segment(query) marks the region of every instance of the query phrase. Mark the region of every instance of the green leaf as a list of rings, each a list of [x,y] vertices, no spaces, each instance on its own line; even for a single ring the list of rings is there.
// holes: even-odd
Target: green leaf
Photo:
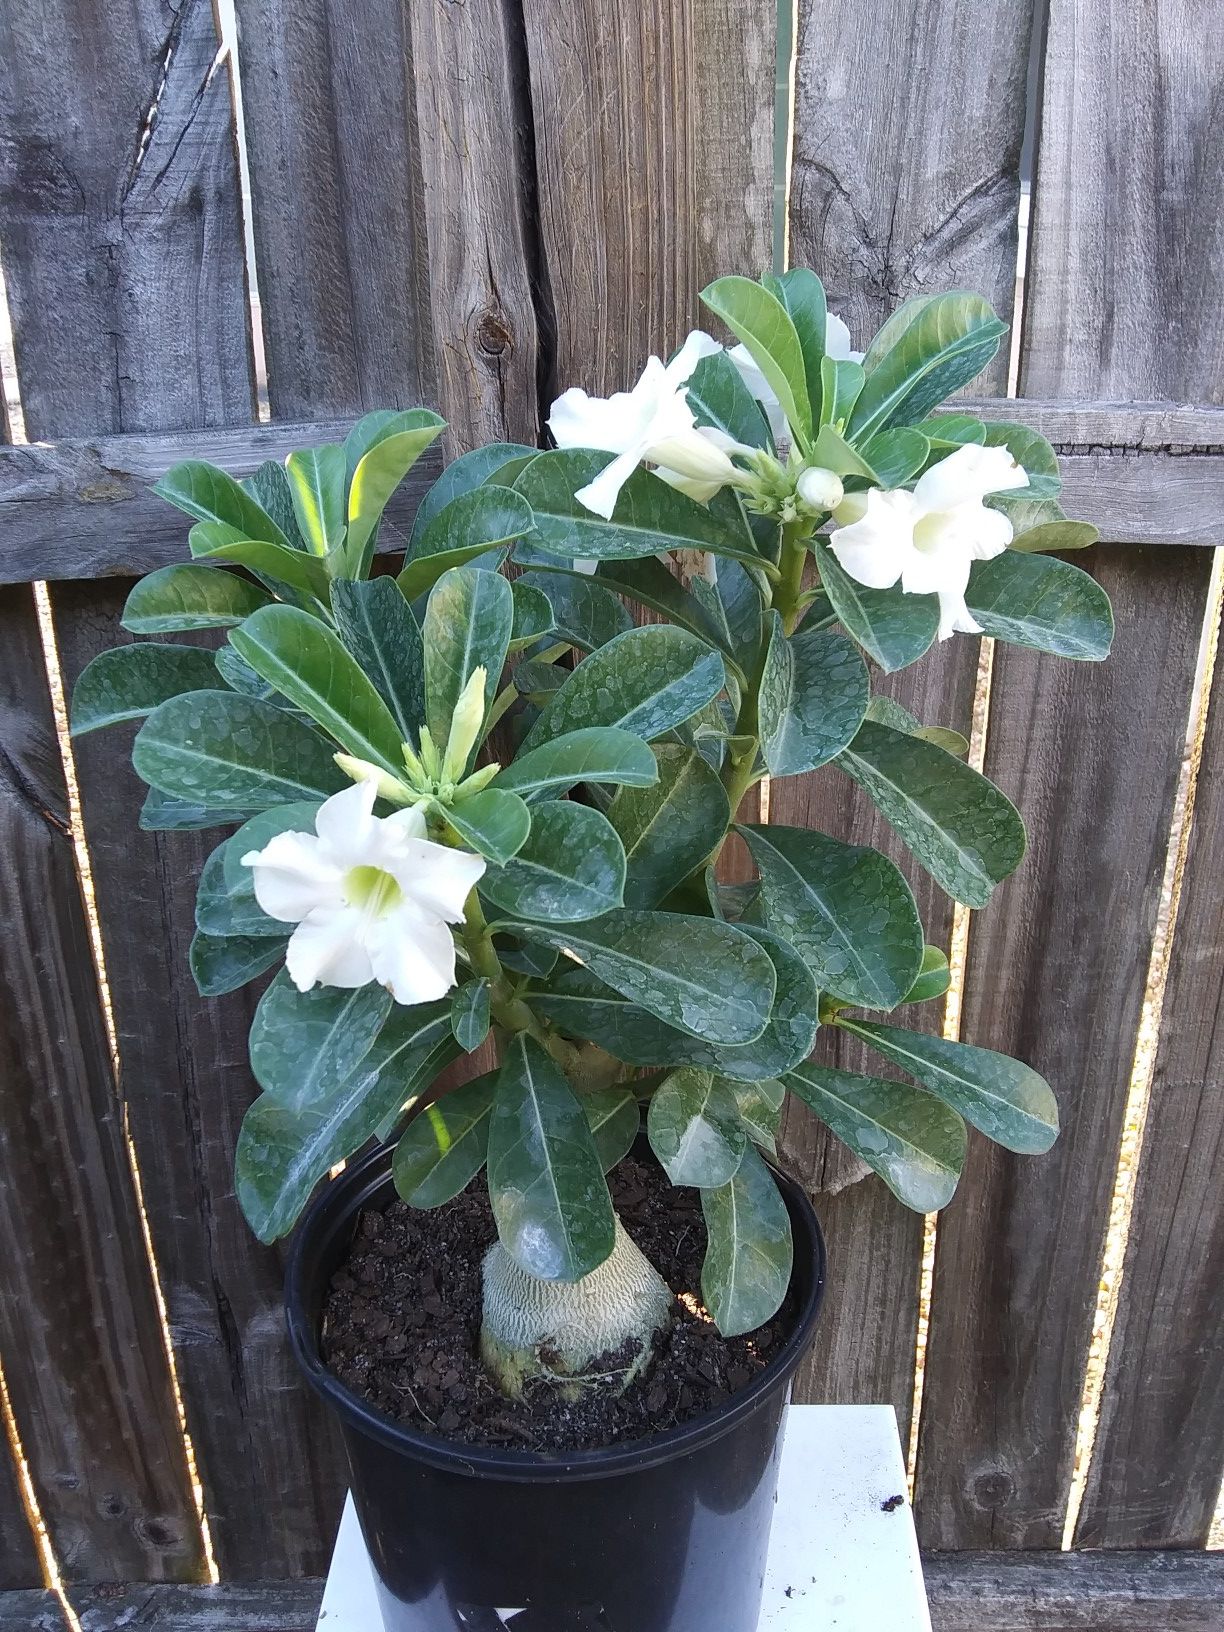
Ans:
[[[535,524],[530,505],[517,493],[507,488],[493,486],[478,488],[455,498],[431,520],[414,542],[397,581],[404,596],[411,601],[430,590],[445,571],[465,565],[492,552],[491,567],[499,566],[513,541],[532,534]]]
[[[996,1052],[920,1033],[869,1022],[842,1018],[837,1023],[917,1079],[986,1136],[1007,1149],[1023,1154],[1041,1154],[1051,1147],[1058,1134],[1058,1107],[1048,1083],[1027,1065]]]
[[[998,883],[1016,869],[1025,851],[1025,832],[1019,813],[1003,793],[978,772],[933,744],[873,722],[864,722],[852,745],[838,759],[836,764],[861,785],[917,859],[948,894],[972,907],[985,906]]]
[[[138,825],[141,831],[195,831],[230,824],[250,813],[246,811],[212,808],[196,800],[187,800],[164,794],[159,789],[150,787],[139,815]]]
[[[771,1156],[776,1153],[776,1138],[786,1094],[783,1084],[775,1079],[744,1083],[726,1079],[729,1083],[741,1122],[747,1134],[757,1146]]]
[[[304,611],[289,606],[271,606],[258,611],[230,635],[230,643],[251,668],[324,729],[348,753],[382,766],[393,775],[402,775],[401,730],[377,691],[337,636],[327,626]]]
[[[496,694],[509,645],[513,623],[513,598],[508,582],[498,574],[468,567],[451,569],[441,577],[431,591],[424,622],[425,684],[428,727],[440,753],[446,746],[454,709],[467,681],[478,666],[486,669],[485,698],[486,711]]]
[[[686,589],[661,561],[652,556],[639,560],[629,561],[601,562],[597,568],[596,581],[641,605],[663,613],[668,622],[687,629],[706,642],[719,642],[720,624],[709,617],[698,599]]]
[[[790,315],[799,339],[813,426],[821,422],[823,393],[822,366],[825,355],[828,316],[825,289],[816,274],[805,268],[795,268],[770,281],[774,291]]]
[[[308,547],[299,527],[290,481],[285,466],[277,460],[270,459],[264,461],[252,475],[242,480],[241,485],[273,520],[291,547],[305,551]]]
[[[968,739],[958,732],[946,727],[929,727],[924,725],[895,699],[884,695],[874,695],[868,706],[865,718],[932,743],[948,752],[962,758],[967,754],[970,745]]]
[[[785,1083],[834,1134],[877,1173],[904,1205],[924,1214],[939,1210],[952,1199],[966,1154],[966,1134],[963,1120],[935,1097],[908,1084],[842,1071],[809,1063],[789,1074]]]
[[[485,979],[474,979],[466,982],[457,988],[451,1000],[451,1027],[456,1041],[465,1052],[472,1053],[486,1040],[490,1027],[490,987]]]
[[[848,434],[858,443],[894,425],[915,425],[942,401],[981,372],[992,359],[1007,328],[983,297],[970,291],[952,291],[915,305],[915,312],[885,351],[877,352],[878,339],[867,358],[867,377],[848,424]]]
[[[803,957],[819,988],[868,1007],[891,1008],[903,998],[920,971],[924,943],[917,908],[907,882],[893,863],[869,847],[845,844],[819,832],[771,824],[740,828],[761,873],[763,905],[769,927],[790,942]]]
[[[261,1094],[245,1115],[236,1151],[236,1189],[243,1212],[260,1241],[273,1242],[290,1231],[314,1188],[336,1163],[348,1159],[373,1135],[378,1126],[433,1079],[456,1052],[449,1024],[449,1003],[394,1009],[375,1043],[357,1070],[314,1107],[295,1113],[271,1095]]]
[[[725,673],[721,656],[690,632],[664,625],[630,629],[584,659],[549,703],[529,733],[524,746],[531,749],[574,730],[598,725],[619,727],[649,741],[691,718],[723,689]]]
[[[197,930],[190,945],[189,964],[199,995],[206,997],[224,995],[237,989],[264,972],[284,956],[286,937],[260,937],[254,936],[216,937]]]
[[[1048,441],[1039,433],[1024,425],[995,421],[986,426],[984,441],[986,446],[1005,447],[1029,476],[1028,486],[1020,490],[1026,499],[1037,500],[1057,497],[1062,486],[1057,455]]]
[[[654,754],[639,736],[618,727],[592,726],[564,734],[521,754],[497,776],[495,786],[527,797],[551,789],[568,788],[581,781],[645,787],[657,782],[659,774]]]
[[[1089,547],[1100,539],[1099,529],[1089,523],[1056,519],[1030,526],[1024,531],[1016,531],[1009,547],[1011,552],[1029,553],[1073,551]]]
[[[843,429],[863,389],[865,378],[863,365],[850,359],[836,359],[826,356],[821,364],[822,390],[821,418],[823,422],[839,430]]]
[[[265,541],[230,537],[229,530],[202,524],[191,530],[190,543],[193,556],[202,561],[234,563],[263,578],[272,580],[315,602],[326,605],[329,581],[326,567],[320,559],[285,545]]]
[[[930,453],[930,442],[919,430],[911,428],[897,428],[876,434],[864,446],[864,456],[874,470],[878,485],[890,489],[899,487],[926,466]]]
[[[515,582],[539,590],[548,600],[552,609],[553,631],[557,637],[584,652],[592,652],[633,627],[633,618],[627,609],[615,595],[588,576],[577,574],[572,575],[550,570],[525,572]]]
[[[486,1159],[490,1121],[499,1073],[489,1072],[445,1093],[412,1119],[396,1145],[391,1168],[396,1191],[407,1204],[420,1209],[436,1208],[458,1196],[483,1168]]]
[[[855,449],[851,446],[832,424],[826,424],[821,427],[813,452],[813,464],[845,477],[862,477],[874,482],[878,480],[874,467]]]
[[[569,1034],[595,1042],[630,1066],[690,1064],[711,1069],[733,1080],[762,1081],[791,1068],[811,1052],[817,1028],[817,991],[809,970],[789,944],[757,926],[743,925],[741,929],[759,943],[775,967],[776,996],[766,1028],[759,1038],[743,1046],[717,1046],[675,1029],[596,979],[586,969],[568,969],[553,980],[548,991],[529,994],[530,1004]]]
[[[228,687],[245,695],[272,702],[277,706],[287,709],[291,706],[275,689],[252,669],[229,644],[225,644],[212,653],[216,672]]]
[[[702,1272],[702,1297],[724,1338],[756,1330],[777,1312],[789,1287],[793,1256],[790,1217],[769,1168],[759,1154],[749,1146],[731,1182],[717,1189],[702,1189],[701,1202],[709,1240]]]
[[[730,1182],[744,1157],[747,1141],[733,1093],[725,1081],[705,1071],[684,1067],[668,1076],[651,1097],[646,1125],[651,1148],[673,1184],[715,1189]]]
[[[757,557],[743,538],[728,529],[706,508],[644,469],[637,469],[622,487],[610,521],[588,509],[576,495],[611,463],[613,455],[587,449],[558,449],[542,453],[525,468],[515,481],[515,490],[528,501],[536,521],[533,545],[558,557],[602,560],[643,558],[665,550],[694,549],[756,561]]]
[[[199,522],[218,523],[234,529],[245,539],[266,541],[284,548],[290,548],[290,540],[252,495],[224,471],[204,461],[190,460],[175,465],[153,485],[153,491]]]
[[[1110,652],[1114,630],[1112,609],[1106,592],[1085,571],[1045,554],[1020,553],[1009,549],[993,559],[973,563],[965,602],[986,634],[1004,641],[1080,661],[1100,661]]]
[[[589,968],[594,975],[675,1028],[714,1043],[745,1044],[760,1036],[767,1022],[776,987],[774,964],[752,937],[728,924],[676,914],[621,909],[591,922],[564,928],[532,925],[531,934]]]
[[[975,416],[949,413],[933,415],[915,427],[925,435],[933,447],[952,449],[965,444],[984,445],[986,430],[985,424]]]
[[[738,275],[718,279],[703,290],[700,297],[707,308],[722,320],[748,350],[776,396],[800,449],[808,447],[813,431],[812,407],[807,387],[804,354],[794,321],[780,300],[759,284]]]
[[[498,481],[499,473],[513,470],[516,475],[520,461],[535,457],[539,450],[526,445],[498,442],[473,449],[461,455],[448,465],[422,499],[415,516],[409,553],[414,553],[417,544],[425,530],[439,513],[456,498],[489,483],[508,487],[510,481]]]
[[[665,743],[653,746],[652,763],[657,760],[657,776],[651,785],[620,790],[607,813],[623,845],[626,864],[625,903],[633,907],[653,907],[706,859],[725,834],[731,815],[726,793],[718,777],[697,751],[678,744]]]
[[[332,746],[311,727],[269,703],[229,692],[199,691],[173,698],[157,707],[142,726],[133,745],[133,765],[141,779],[173,797],[246,816],[251,810],[273,804],[322,799],[350,784],[334,764]]]
[[[212,653],[192,646],[148,643],[123,646],[99,653],[82,671],[73,690],[70,718],[71,733],[77,737],[110,724],[142,718],[170,697],[215,686],[216,672]]]
[[[870,696],[870,684],[866,666],[853,644],[838,631],[813,629],[787,638],[777,612],[768,613],[771,635],[759,692],[761,750],[772,776],[801,775],[831,761],[852,741],[864,717]]]
[[[626,862],[618,835],[606,817],[592,808],[563,800],[540,804],[534,810],[530,834],[512,860],[499,869],[490,868],[480,882],[480,892],[501,909],[519,918],[564,923],[595,918],[622,904]]]
[[[206,934],[218,937],[253,936],[288,939],[289,927],[263,912],[256,899],[251,869],[235,867],[232,878],[228,875],[226,865],[230,841],[226,840],[211,853],[202,868],[197,889],[195,915],[197,928]],[[240,853],[249,853],[245,846]]]
[[[541,979],[547,978],[559,961],[559,955],[555,950],[535,944],[504,932],[499,932],[493,936],[493,943],[500,959],[505,966],[517,972]]]
[[[640,1110],[633,1090],[623,1085],[584,1092],[579,1098],[587,1117],[603,1171],[608,1173],[630,1152],[640,1130]]]
[[[516,580],[511,583],[513,603],[513,617],[510,649],[515,652],[533,644],[550,634],[553,628],[552,606],[548,599],[539,589]]]
[[[542,1280],[574,1282],[596,1269],[611,1253],[615,1239],[615,1217],[588,1118],[561,1071],[535,1040],[521,1033],[512,1039],[498,1078],[488,1137],[488,1179],[490,1199],[502,1245],[524,1270]]]
[[[531,829],[531,813],[527,805],[517,794],[490,787],[454,805],[436,805],[436,809],[450,824],[468,847],[499,865],[507,863],[522,847]]]
[[[249,1048],[252,1071],[263,1090],[293,1112],[300,1111],[326,1101],[366,1058],[392,1007],[391,995],[375,981],[354,990],[322,985],[301,993],[283,969],[261,998],[251,1025]]]
[[[845,630],[887,674],[894,672],[921,658],[934,641],[940,624],[937,596],[904,594],[899,588],[884,590],[867,589],[849,576],[826,546],[818,538],[812,543],[823,587]]]
[[[686,399],[694,414],[696,425],[717,428],[741,444],[762,448],[772,447],[768,424],[760,406],[747,388],[739,371],[724,351],[701,358],[686,387]]]
[[[425,716],[424,646],[421,632],[404,597],[391,578],[381,577],[366,581],[338,580],[331,585],[331,604],[340,638],[390,710],[402,741],[414,741]]]
[[[124,628],[141,635],[234,627],[255,610],[268,603],[271,598],[264,589],[235,574],[192,562],[163,567],[141,579],[128,594],[121,620]]]
[[[941,948],[929,944],[925,947],[920,973],[902,1001],[907,1004],[931,1000],[944,995],[950,986],[950,970],[947,956]]]
[[[290,453],[285,462],[298,527],[309,549],[317,556],[323,556],[340,547],[345,535],[345,487],[347,474],[345,451],[341,445],[325,445]]]
[[[344,576],[365,578],[372,557],[375,531],[390,497],[423,452],[445,428],[445,421],[426,409],[415,409],[392,415],[381,424],[377,440],[368,441],[367,449],[352,463],[363,441],[369,439],[371,415],[357,423],[345,444],[351,474],[347,502],[348,535],[344,545],[348,570]]]
[[[424,445],[428,446],[445,427],[445,423],[429,409],[415,408],[411,409],[383,409],[371,411],[355,422],[344,442],[349,486],[363,458],[381,444],[396,436],[419,432],[428,438]]]

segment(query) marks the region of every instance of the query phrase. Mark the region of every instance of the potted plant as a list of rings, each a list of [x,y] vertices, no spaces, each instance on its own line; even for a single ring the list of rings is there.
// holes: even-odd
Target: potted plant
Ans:
[[[497,444],[458,457],[422,500],[397,576],[375,571],[380,517],[393,490],[444,425],[425,409],[367,415],[341,444],[302,450],[240,482],[198,461],[171,469],[157,490],[192,517],[190,562],[155,571],[132,590],[123,622],[136,635],[225,630],[217,649],[151,640],[102,653],[79,678],[73,730],[142,717],[132,760],[150,789],[140,820],[148,828],[234,827],[204,864],[191,960],[200,993],[214,996],[274,971],[253,1019],[249,1054],[259,1089],[238,1143],[236,1194],[261,1240],[284,1237],[320,1190],[295,1239],[287,1278],[290,1333],[307,1376],[341,1416],[361,1519],[393,1629],[496,1626],[507,1609],[533,1612],[521,1625],[645,1632],[749,1632],[756,1622],[783,1403],[819,1308],[824,1250],[807,1196],[775,1166],[775,1137],[788,1095],[804,1103],[911,1207],[933,1211],[953,1196],[970,1125],[1015,1152],[1045,1151],[1058,1131],[1050,1087],[1019,1061],[898,1025],[897,1013],[946,991],[947,958],[925,940],[911,888],[885,855],[804,828],[743,824],[758,879],[725,884],[717,862],[745,794],[765,776],[851,776],[921,864],[954,899],[979,908],[1022,858],[1025,831],[1007,797],[964,761],[965,739],[872,692],[872,669],[892,674],[960,630],[1080,660],[1105,657],[1113,631],[1108,599],[1088,575],[1055,556],[1096,536],[1060,511],[1057,458],[1036,432],[938,407],[990,362],[1006,329],[981,297],[962,291],[910,300],[856,356],[812,272],[718,280],[702,297],[735,346],[698,334],[609,400],[570,390],[552,407],[552,450]],[[847,1073],[811,1059],[820,1025],[850,1032],[914,1081]],[[451,1066],[492,1042],[494,1061],[455,1087]]]

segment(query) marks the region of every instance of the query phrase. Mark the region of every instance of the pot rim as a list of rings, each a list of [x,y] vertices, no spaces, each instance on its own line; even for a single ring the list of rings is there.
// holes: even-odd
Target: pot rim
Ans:
[[[345,1424],[390,1449],[446,1471],[499,1480],[560,1482],[598,1479],[638,1471],[678,1458],[722,1438],[754,1411],[781,1383],[788,1383],[803,1358],[822,1304],[826,1278],[825,1241],[809,1197],[796,1181],[772,1167],[788,1209],[796,1242],[794,1277],[806,1249],[808,1274],[794,1330],[762,1372],[724,1404],[663,1433],[592,1449],[553,1453],[484,1447],[421,1432],[389,1418],[343,1384],[323,1363],[318,1341],[312,1266],[353,1218],[389,1180],[392,1149],[382,1145],[329,1181],[311,1204],[292,1237],[285,1276],[285,1309],[291,1348],[308,1382]]]

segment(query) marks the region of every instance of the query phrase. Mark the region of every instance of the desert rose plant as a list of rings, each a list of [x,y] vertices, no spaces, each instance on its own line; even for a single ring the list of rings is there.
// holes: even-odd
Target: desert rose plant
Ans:
[[[756,1329],[781,1305],[791,1270],[790,1223],[768,1164],[787,1095],[798,1097],[911,1208],[937,1210],[954,1194],[970,1124],[1011,1151],[1038,1153],[1056,1138],[1051,1088],[1023,1063],[898,1024],[910,1005],[940,997],[949,982],[945,954],[926,943],[911,888],[890,859],[803,827],[743,824],[756,882],[720,883],[717,862],[745,794],[762,779],[822,773],[854,780],[944,892],[977,908],[1022,859],[1025,830],[1009,799],[964,761],[964,738],[873,692],[873,673],[893,674],[957,632],[979,633],[1079,661],[1105,657],[1113,634],[1109,602],[1091,577],[1053,554],[1092,542],[1094,529],[1063,517],[1054,451],[1026,427],[936,409],[991,361],[1006,329],[979,295],[957,291],[908,301],[859,356],[808,270],[717,281],[703,298],[734,344],[697,333],[610,399],[570,389],[552,406],[550,451],[497,443],[457,458],[421,502],[398,576],[372,575],[384,505],[443,423],[424,409],[367,415],[341,444],[302,450],[240,482],[201,462],[176,466],[157,488],[191,517],[191,561],[155,572],[132,590],[123,623],[136,636],[227,630],[219,649],[152,640],[105,652],[81,675],[72,706],[76,732],[143,716],[132,759],[149,790],[140,823],[156,830],[231,826],[202,869],[191,963],[201,993],[226,993],[273,970],[250,1031],[250,1065],[262,1091],[245,1116],[237,1157],[237,1195],[261,1240],[283,1237],[328,1171],[373,1139],[395,1141],[394,1184],[413,1207],[435,1208],[484,1173],[500,1239],[485,1262],[484,1360],[509,1393],[541,1373],[575,1389],[608,1350],[648,1360],[672,1295],[618,1222],[604,1177],[644,1130],[672,1182],[699,1188],[709,1238],[701,1294],[724,1335]],[[820,1024],[850,1032],[913,1082],[850,1073],[810,1060]],[[438,1076],[493,1036],[498,1067],[440,1094]],[[636,627],[631,606],[663,620]]]

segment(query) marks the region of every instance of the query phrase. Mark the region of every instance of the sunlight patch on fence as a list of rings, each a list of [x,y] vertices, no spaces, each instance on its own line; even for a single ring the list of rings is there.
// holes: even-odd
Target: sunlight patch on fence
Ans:
[[[0,1363],[0,1413],[28,1524],[37,1548],[46,1587],[56,1596],[70,1632],[81,1632],[80,1622],[64,1588],[53,1546],[42,1516],[36,1492],[12,1407],[3,1366]]]
[[[239,164],[240,192],[249,312],[250,342],[255,373],[257,418],[261,423],[270,421],[271,417],[258,273],[253,224],[252,196],[245,128],[244,106],[234,0],[217,0],[215,10],[221,44],[217,62],[224,62],[229,74],[234,123],[234,134]]]
[[[1062,1540],[1064,1551],[1072,1546],[1086,1487],[1101,1409],[1103,1386],[1124,1272],[1125,1258],[1155,1067],[1167,977],[1193,817],[1197,777],[1203,748],[1224,597],[1224,551],[1215,551],[1178,787],[1170,830],[1156,926],[1149,961],[1103,1255],[1076,1440],[1074,1467]],[[1217,1507],[1216,1527],[1220,1527],[1221,1513]]]

